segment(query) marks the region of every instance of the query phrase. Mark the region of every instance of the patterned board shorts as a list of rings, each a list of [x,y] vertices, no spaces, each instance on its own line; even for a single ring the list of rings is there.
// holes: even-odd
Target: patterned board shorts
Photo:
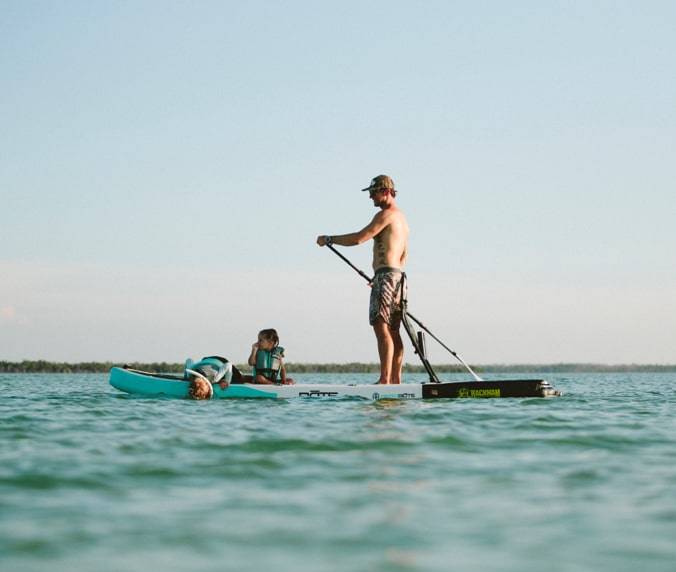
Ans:
[[[402,299],[402,295],[405,295],[405,275],[401,270],[388,267],[378,268],[373,279],[369,309],[369,322],[373,327],[379,318],[383,320],[392,330],[398,330],[400,326],[402,317],[401,305]]]

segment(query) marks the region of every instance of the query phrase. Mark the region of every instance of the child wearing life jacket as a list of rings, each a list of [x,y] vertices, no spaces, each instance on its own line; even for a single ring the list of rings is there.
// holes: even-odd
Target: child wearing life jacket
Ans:
[[[242,376],[238,370],[226,358],[219,356],[210,356],[202,358],[199,362],[195,362],[191,359],[186,360],[184,372],[184,378],[190,382],[188,396],[194,399],[209,399],[213,397],[213,385],[218,384],[222,389],[226,389],[230,383],[237,383]]]
[[[287,377],[284,362],[284,348],[279,345],[279,337],[275,329],[264,329],[259,332],[257,342],[253,344],[250,355],[248,359],[248,364],[253,367],[251,381],[247,380],[244,382],[259,384],[294,384],[293,379]],[[250,376],[242,376],[247,378]]]

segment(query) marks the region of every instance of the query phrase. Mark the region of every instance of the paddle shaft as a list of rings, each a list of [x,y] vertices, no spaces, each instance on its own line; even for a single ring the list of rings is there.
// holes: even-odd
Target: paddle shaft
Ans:
[[[437,342],[457,359],[470,373],[474,377],[476,381],[483,381],[461,357],[444,343],[437,337],[419,320],[409,312],[407,310],[407,315]]]
[[[345,262],[352,268],[370,284],[373,282],[373,278],[370,277],[357,267],[347,258],[337,250],[330,244],[326,244],[326,246]]]
[[[437,342],[460,362],[470,373],[476,381],[483,381],[459,355],[445,344],[437,337],[419,320],[406,309],[405,311],[408,317],[409,317]],[[330,244],[326,244],[327,247],[345,262],[371,285],[374,279],[370,277],[357,267],[353,263]]]

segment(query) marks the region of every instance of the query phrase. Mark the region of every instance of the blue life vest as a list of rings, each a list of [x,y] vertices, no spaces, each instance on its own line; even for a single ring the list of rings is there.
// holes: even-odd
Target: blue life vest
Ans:
[[[186,360],[184,377],[188,378],[189,374],[196,372],[205,378],[213,384],[220,382],[222,380],[229,384],[232,378],[232,364],[225,358],[218,356],[210,356],[202,358],[199,362],[194,362],[190,359]]]
[[[256,362],[253,368],[252,374],[254,379],[259,374],[272,381],[276,381],[281,365],[281,360],[284,356],[284,347],[278,346],[270,350],[257,349]]]

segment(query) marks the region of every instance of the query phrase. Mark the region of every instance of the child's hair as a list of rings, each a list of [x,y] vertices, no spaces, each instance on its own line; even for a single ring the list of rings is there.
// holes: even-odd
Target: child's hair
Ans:
[[[275,329],[269,328],[271,329],[264,329],[260,331],[258,335],[264,339],[273,342],[275,347],[279,344],[279,337]]]
[[[190,377],[190,384],[188,394],[189,397],[196,400],[210,399],[213,395],[213,388],[211,384],[207,379],[191,374]]]
[[[265,340],[272,342],[277,346],[279,345],[279,336],[277,335],[277,331],[273,328],[268,328],[259,332],[258,331],[258,335]]]

